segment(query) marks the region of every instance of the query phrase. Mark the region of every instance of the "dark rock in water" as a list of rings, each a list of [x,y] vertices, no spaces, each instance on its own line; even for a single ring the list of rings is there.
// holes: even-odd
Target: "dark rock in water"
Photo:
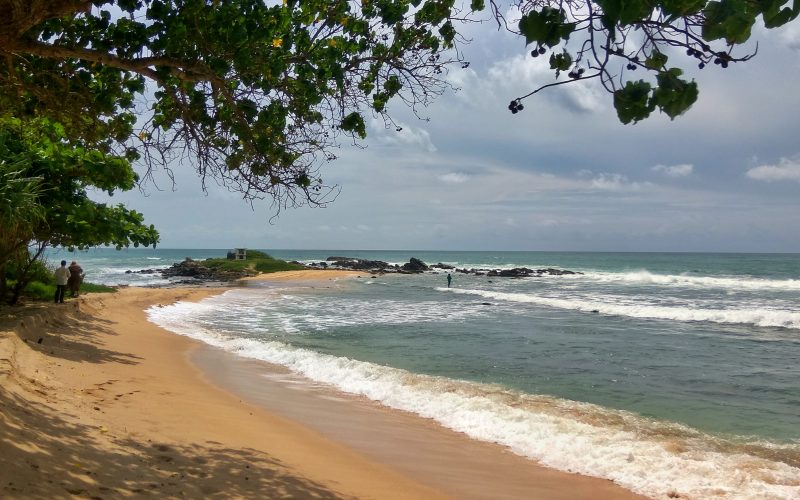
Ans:
[[[155,274],[160,272],[160,270],[154,269],[144,269],[136,271],[128,270],[127,271],[126,269],[125,274]]]
[[[325,259],[328,261],[341,261],[352,260],[356,260],[356,259],[349,257],[336,256],[332,256]]]
[[[485,305],[488,306],[492,305],[491,303],[487,302],[482,302],[481,305]]]
[[[382,261],[356,258],[340,257],[329,257],[327,260],[331,266],[335,266],[341,268],[370,271],[383,270],[391,268],[390,264]],[[327,267],[328,263],[320,263],[323,267]]]
[[[434,264],[429,267],[433,268],[437,268],[439,269],[450,270],[455,269],[455,267],[450,265],[445,264],[440,262],[441,263]]]
[[[593,313],[599,313],[599,311],[600,310],[594,309],[590,311]]]
[[[403,270],[413,272],[421,272],[426,271],[430,269],[424,262],[416,258],[412,257],[409,262],[403,265],[402,268]]]

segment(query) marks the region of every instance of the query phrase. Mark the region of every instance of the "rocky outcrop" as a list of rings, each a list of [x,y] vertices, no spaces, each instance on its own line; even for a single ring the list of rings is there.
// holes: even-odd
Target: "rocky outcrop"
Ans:
[[[414,273],[418,273],[430,270],[429,266],[428,266],[422,261],[416,258],[412,257],[409,262],[402,266],[402,270]]]
[[[258,275],[257,271],[249,269],[235,270],[228,270],[212,268],[205,266],[203,261],[198,261],[188,258],[183,261],[174,264],[170,267],[161,271],[162,278],[190,278],[196,281],[231,282],[249,276]]]
[[[382,261],[343,257],[328,257],[325,262],[320,262],[320,267],[328,267],[329,265],[341,268],[357,270],[379,271],[394,268],[389,264]]]
[[[459,268],[441,262],[429,266],[419,259],[414,257],[410,258],[409,262],[402,265],[394,265],[381,261],[339,256],[333,256],[324,261],[316,262],[306,266],[313,269],[325,269],[329,268],[342,269],[362,270],[378,274],[389,273],[412,274],[432,271],[436,272],[440,270],[478,276],[524,278],[534,278],[538,277],[583,274],[578,272],[553,268],[532,269],[523,267],[509,269]]]

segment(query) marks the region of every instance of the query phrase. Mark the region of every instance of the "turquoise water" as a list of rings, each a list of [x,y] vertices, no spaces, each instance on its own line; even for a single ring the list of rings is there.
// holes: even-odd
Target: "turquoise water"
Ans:
[[[413,256],[429,263],[442,262],[466,268],[554,267],[578,271],[583,275],[512,279],[453,273],[453,288],[447,288],[444,274],[370,276],[324,283],[267,283],[236,290],[198,304],[182,304],[150,311],[152,320],[172,330],[247,356],[281,364],[310,378],[430,418],[473,437],[503,443],[513,451],[558,468],[607,477],[635,491],[657,497],[673,490],[693,497],[762,498],[799,498],[800,490],[800,254],[645,254],[631,253],[293,251],[269,251],[274,257],[311,262],[339,255],[403,263]],[[150,250],[123,253],[85,253],[79,260],[87,271],[102,267],[108,280],[130,277],[113,269],[167,264],[189,256],[224,255],[224,251]]]

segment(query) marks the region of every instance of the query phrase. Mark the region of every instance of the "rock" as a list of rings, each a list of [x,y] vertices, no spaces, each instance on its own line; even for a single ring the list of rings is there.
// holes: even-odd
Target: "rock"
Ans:
[[[202,261],[197,261],[187,258],[184,261],[174,264],[170,267],[161,271],[162,277],[167,278],[183,277],[192,278],[193,281],[182,280],[178,283],[183,283],[190,284],[194,281],[201,281],[228,282],[237,280],[244,277],[258,274],[258,272],[250,269],[234,270],[226,270],[206,267]]]
[[[391,268],[390,264],[382,261],[343,257],[330,257],[326,260],[331,263],[330,265],[342,268],[357,270],[371,271],[382,270]],[[320,263],[327,267],[328,263]]]
[[[435,268],[447,270],[451,270],[456,269],[452,266],[439,262],[441,263],[434,264],[429,267],[434,268]]]
[[[422,261],[416,258],[412,257],[409,262],[403,265],[402,268],[405,271],[413,272],[417,273],[430,270],[430,268]]]

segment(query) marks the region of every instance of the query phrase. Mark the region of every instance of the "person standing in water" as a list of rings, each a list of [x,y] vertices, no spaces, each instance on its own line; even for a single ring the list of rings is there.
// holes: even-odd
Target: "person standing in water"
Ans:
[[[450,273],[448,273],[447,276],[447,283],[448,289],[451,285],[452,277]]]

